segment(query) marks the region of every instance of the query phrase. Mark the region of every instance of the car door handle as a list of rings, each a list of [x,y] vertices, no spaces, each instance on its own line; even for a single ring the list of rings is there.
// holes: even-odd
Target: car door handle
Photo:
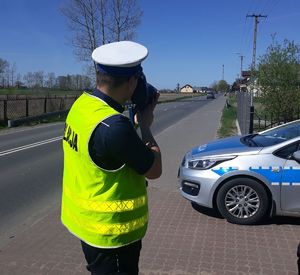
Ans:
[[[280,168],[272,168],[272,172],[277,173],[281,172],[280,171]]]

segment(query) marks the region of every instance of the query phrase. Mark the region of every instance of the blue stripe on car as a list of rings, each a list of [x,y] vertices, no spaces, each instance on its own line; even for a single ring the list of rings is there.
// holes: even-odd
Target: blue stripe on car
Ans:
[[[226,173],[233,171],[238,170],[238,168],[229,167],[225,168],[222,167],[218,169],[213,169],[211,170],[220,176],[222,176]]]
[[[268,179],[270,182],[275,183],[280,183],[281,181],[281,173],[276,172],[272,171],[272,167],[270,166],[268,169],[260,167],[256,168],[249,167],[249,170],[257,173],[260,174]],[[281,167],[278,168],[281,170]]]
[[[249,171],[251,171],[259,174],[263,176],[268,179],[271,183],[273,185],[277,185],[290,186],[288,185],[300,186],[300,169],[293,169],[293,167],[286,168],[278,167],[273,167],[271,166],[267,168],[261,166],[257,168],[249,167]],[[220,176],[223,176],[224,174],[240,169],[233,167],[221,167],[217,169],[211,169],[212,171]]]

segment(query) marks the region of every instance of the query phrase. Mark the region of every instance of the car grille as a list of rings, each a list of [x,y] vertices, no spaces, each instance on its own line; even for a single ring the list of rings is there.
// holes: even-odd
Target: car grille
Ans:
[[[197,196],[199,194],[200,188],[200,184],[198,183],[187,181],[182,181],[182,191],[188,194],[193,196]]]

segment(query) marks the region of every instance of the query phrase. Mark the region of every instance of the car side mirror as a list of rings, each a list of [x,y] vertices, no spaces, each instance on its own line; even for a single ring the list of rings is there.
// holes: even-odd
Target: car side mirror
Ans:
[[[292,154],[292,159],[296,160],[299,164],[300,162],[300,150],[296,151]]]

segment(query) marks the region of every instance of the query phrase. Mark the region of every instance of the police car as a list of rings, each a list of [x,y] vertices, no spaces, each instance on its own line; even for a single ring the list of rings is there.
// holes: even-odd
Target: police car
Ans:
[[[179,169],[179,176],[180,190],[183,197],[197,204],[207,207],[217,209],[229,222],[239,224],[254,224],[259,222],[265,217],[275,215],[300,216],[300,119],[259,133],[220,139],[194,148],[185,154]]]

